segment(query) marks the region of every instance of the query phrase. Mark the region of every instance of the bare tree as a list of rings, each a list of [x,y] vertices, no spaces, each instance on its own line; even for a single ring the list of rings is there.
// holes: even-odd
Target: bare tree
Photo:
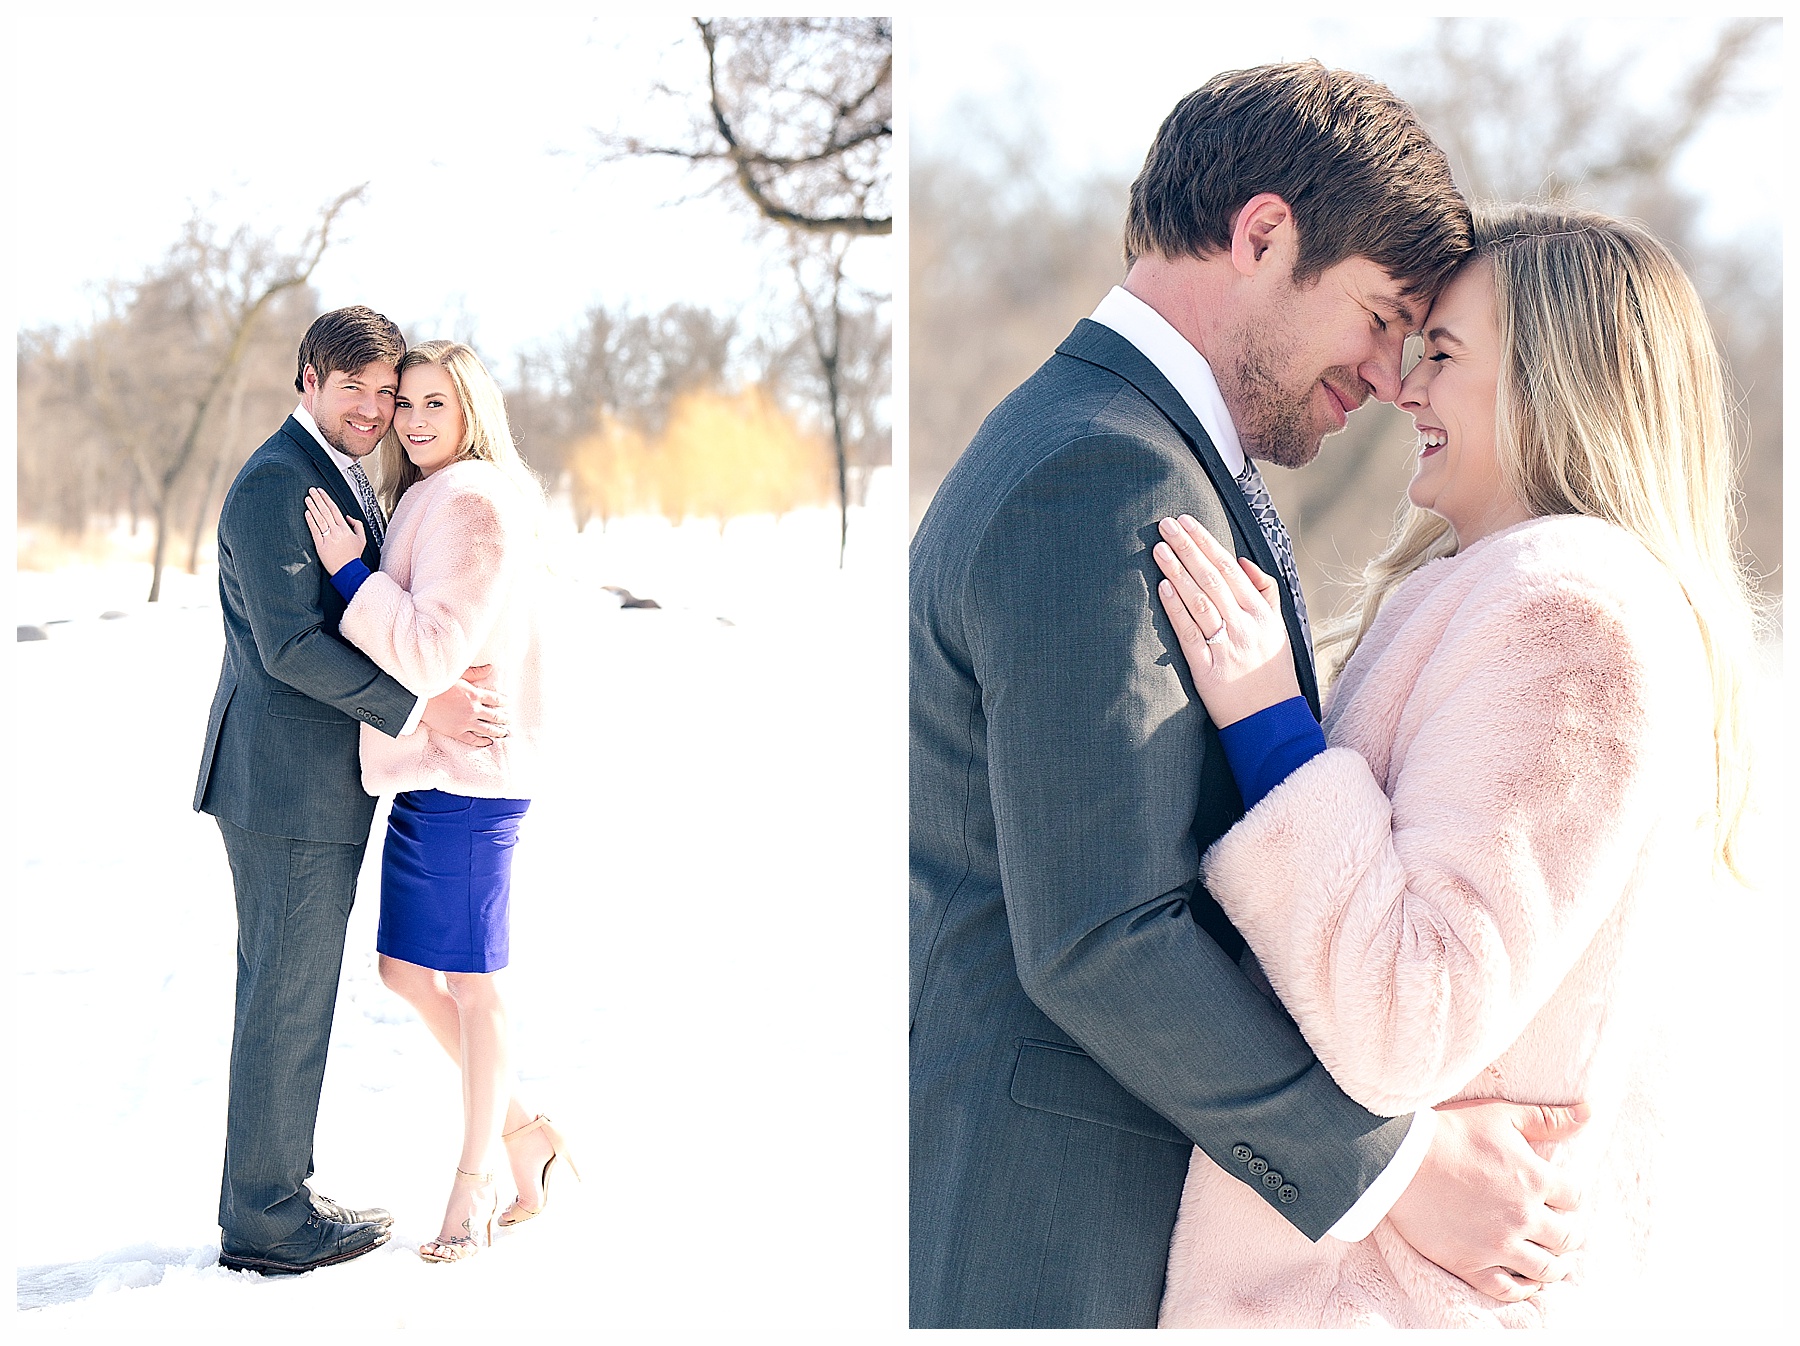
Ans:
[[[892,28],[887,18],[694,19],[706,57],[705,109],[692,118],[686,137],[672,144],[630,135],[602,135],[603,158],[673,157],[695,165],[722,166],[743,197],[766,219],[787,229],[826,234],[881,235],[892,233],[887,156],[892,134]]]
[[[841,365],[843,349],[844,242],[833,239],[820,248],[810,249],[795,245],[789,260],[812,348],[823,383],[834,452],[840,520],[839,567],[843,565],[848,529],[848,463]]]
[[[891,329],[878,318],[884,298],[847,282],[844,265],[849,239],[798,236],[790,240],[789,261],[805,325],[801,337],[826,415],[835,459],[837,500],[840,514],[839,566],[843,565],[847,542],[853,468],[868,467],[880,435],[875,404],[891,380]]]
[[[856,317],[846,307],[845,253],[854,239],[892,233],[888,152],[892,137],[892,25],[886,18],[694,19],[706,60],[705,97],[690,107],[687,134],[671,143],[624,133],[601,137],[606,159],[672,157],[697,166],[719,166],[760,217],[782,231],[796,290],[792,325],[811,356],[823,422],[831,428],[837,471],[841,567],[847,534],[853,442],[861,438],[850,429],[846,335],[879,326],[873,316],[887,296],[871,296]],[[663,86],[663,95],[682,97]]]
[[[88,334],[87,371],[92,410],[112,440],[123,449],[141,488],[155,528],[149,601],[158,602],[175,500],[198,456],[209,413],[239,367],[260,320],[281,295],[305,287],[329,246],[339,214],[365,191],[360,185],[329,201],[297,249],[284,252],[275,242],[243,225],[223,241],[197,212],[164,262],[132,287],[113,287],[109,314]],[[226,452],[227,439],[217,438],[214,455]]]

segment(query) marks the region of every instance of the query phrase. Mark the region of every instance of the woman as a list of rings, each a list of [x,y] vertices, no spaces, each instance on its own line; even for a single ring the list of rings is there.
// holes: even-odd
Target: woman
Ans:
[[[1204,880],[1247,940],[1275,992],[1341,1087],[1372,1111],[1394,1116],[1455,1097],[1590,1103],[1594,1118],[1558,1159],[1580,1173],[1592,1219],[1575,1274],[1516,1304],[1489,1298],[1421,1258],[1384,1223],[1362,1243],[1306,1242],[1257,1195],[1195,1151],[1171,1250],[1163,1325],[1455,1326],[1565,1323],[1642,1263],[1649,1216],[1647,1167],[1655,1138],[1650,999],[1669,986],[1655,955],[1665,912],[1701,892],[1716,862],[1732,867],[1747,778],[1742,679],[1754,621],[1731,546],[1731,462],[1721,370],[1697,294],[1664,248],[1640,228],[1588,213],[1517,207],[1478,213],[1476,255],[1440,295],[1424,325],[1424,356],[1403,381],[1400,400],[1420,432],[1409,509],[1386,552],[1370,566],[1321,734],[1299,699],[1274,582],[1186,521],[1162,521],[1160,595],[1239,781],[1249,813],[1204,858]],[[1509,1268],[1525,1283],[1544,1267]]]
[[[462,1071],[464,1140],[440,1234],[419,1248],[426,1261],[460,1261],[490,1241],[499,1201],[488,1163],[497,1137],[503,1137],[519,1195],[496,1222],[508,1227],[542,1210],[552,1164],[568,1157],[566,1143],[549,1119],[526,1110],[512,1085],[505,1010],[496,975],[508,962],[510,868],[517,828],[534,792],[543,697],[536,595],[541,490],[513,446],[499,389],[469,346],[437,340],[412,348],[401,358],[394,424],[381,448],[385,503],[390,511],[379,574],[360,563],[362,525],[346,520],[323,490],[310,492],[306,513],[323,563],[348,602],[340,631],[401,683],[425,698],[446,690],[469,666],[490,665],[488,682],[507,697],[509,720],[505,734],[479,747],[440,735],[423,726],[394,740],[366,726],[361,742],[363,785],[371,794],[395,793],[383,855],[378,953],[382,981],[408,1001]]]

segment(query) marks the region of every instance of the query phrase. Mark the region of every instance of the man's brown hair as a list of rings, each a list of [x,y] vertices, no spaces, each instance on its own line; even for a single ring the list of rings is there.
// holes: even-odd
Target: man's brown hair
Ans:
[[[1471,248],[1471,213],[1453,183],[1448,161],[1405,104],[1385,86],[1360,75],[1309,61],[1221,73],[1177,104],[1162,125],[1131,191],[1125,233],[1126,265],[1143,255],[1202,256],[1231,248],[1233,218],[1251,197],[1269,191],[1285,200],[1293,212],[1300,246],[1293,279],[1304,284],[1339,262],[1358,255],[1377,263],[1415,296],[1432,296],[1467,257]]]
[[[355,373],[375,361],[397,367],[406,350],[406,342],[399,328],[390,319],[364,306],[358,305],[327,312],[314,320],[299,345],[295,386],[297,392],[304,392],[303,372],[310,363],[322,387],[332,371]]]

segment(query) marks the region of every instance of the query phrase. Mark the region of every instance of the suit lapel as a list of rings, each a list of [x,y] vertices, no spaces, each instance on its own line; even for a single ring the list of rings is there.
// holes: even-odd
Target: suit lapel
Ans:
[[[380,552],[359,500],[340,470],[323,448],[308,430],[290,415],[281,428],[282,434],[311,459],[318,470],[325,488],[347,519],[353,518],[363,522],[366,544],[361,558],[371,570],[378,568]]]
[[[1276,579],[1301,690],[1316,716],[1321,710],[1311,654],[1299,624],[1297,610],[1263,531],[1242,491],[1191,408],[1155,365],[1127,339],[1104,325],[1084,318],[1058,348],[1058,353],[1103,368],[1125,380],[1146,397],[1182,435],[1213,484],[1233,523],[1234,540],[1257,566]]]

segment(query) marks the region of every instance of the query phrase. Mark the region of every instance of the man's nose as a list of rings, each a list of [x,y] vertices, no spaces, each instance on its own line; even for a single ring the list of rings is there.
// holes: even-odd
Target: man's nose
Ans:
[[[1402,384],[1401,373],[1405,333],[1397,330],[1397,325],[1390,324],[1389,331],[1376,335],[1377,347],[1375,353],[1359,367],[1358,372],[1370,386],[1375,397],[1382,402],[1394,403],[1400,395]]]

